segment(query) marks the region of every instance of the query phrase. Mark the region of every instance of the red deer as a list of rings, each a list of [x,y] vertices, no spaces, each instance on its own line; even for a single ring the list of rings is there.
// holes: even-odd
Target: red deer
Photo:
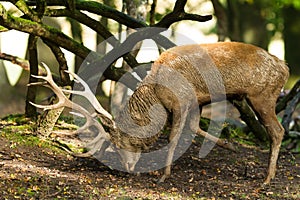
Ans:
[[[188,124],[194,132],[203,136],[209,136],[209,139],[219,142],[223,142],[199,129],[199,113],[195,113],[195,107],[204,105],[211,102],[212,92],[214,101],[223,100],[225,95],[229,98],[245,98],[267,131],[270,141],[270,154],[267,174],[264,183],[269,183],[275,175],[277,161],[282,139],[284,134],[284,129],[278,121],[275,112],[275,105],[280,92],[289,77],[289,69],[284,62],[260,48],[252,45],[234,42],[222,42],[210,44],[177,46],[165,51],[154,63],[149,74],[134,92],[130,99],[126,108],[119,115],[119,119],[124,123],[115,123],[107,112],[103,112],[102,106],[95,106],[103,119],[103,123],[110,127],[109,133],[105,131],[101,125],[85,110],[65,97],[62,90],[57,87],[51,77],[49,69],[47,77],[37,76],[48,81],[50,86],[60,99],[58,104],[50,106],[36,106],[47,109],[56,108],[62,106],[70,107],[83,114],[87,121],[85,125],[79,129],[82,130],[94,124],[98,127],[99,135],[88,145],[93,146],[92,150],[84,155],[90,155],[100,150],[106,140],[110,140],[118,147],[122,162],[129,171],[133,171],[142,151],[155,142],[159,136],[159,131],[157,127],[162,127],[165,122],[164,118],[168,110],[172,115],[172,127],[170,135],[170,143],[164,175],[159,181],[164,181],[171,173],[171,167],[174,151],[184,126]],[[126,122],[132,122],[144,128],[148,123],[153,123],[149,130],[135,131],[130,132],[131,128]],[[63,91],[67,92],[76,93],[87,97],[94,104],[98,104],[80,91]],[[71,73],[80,83],[85,84],[77,75]],[[170,89],[167,83],[176,85]],[[147,131],[155,131],[147,136]]]

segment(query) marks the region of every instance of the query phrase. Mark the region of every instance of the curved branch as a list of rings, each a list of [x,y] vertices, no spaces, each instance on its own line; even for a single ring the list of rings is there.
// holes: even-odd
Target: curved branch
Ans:
[[[140,21],[106,5],[96,2],[90,1],[78,0],[74,2],[77,10],[82,10],[115,20],[115,21],[128,27],[134,29],[139,28],[148,27],[148,25],[142,21]],[[202,22],[212,19],[211,15],[204,16],[193,14],[189,14],[184,12],[184,7],[187,1],[188,0],[177,0],[174,7],[174,11],[168,14],[158,23],[153,26],[167,28],[173,23],[183,20],[192,20]],[[176,45],[170,41],[166,38],[159,35],[153,38],[153,39],[166,49]],[[67,6],[64,1],[58,0],[51,0],[47,1],[47,5],[54,6]],[[36,1],[28,1],[27,4],[32,6],[36,6]]]
[[[154,25],[157,27],[162,27],[167,28],[174,23],[177,22],[184,20],[189,20],[201,22],[205,22],[212,19],[212,17],[211,15],[201,16],[201,15],[185,13],[186,12],[178,13],[173,12],[168,14],[161,20],[161,21]]]
[[[69,17],[89,27],[95,31],[105,39],[109,43],[114,47],[120,44],[119,43],[119,42],[112,33],[107,30],[101,23],[96,20],[93,19],[77,10],[71,11],[64,9],[50,9],[52,10],[48,10],[45,14],[46,16],[55,17],[59,17],[64,16]],[[133,68],[139,65],[135,58],[130,54],[129,54],[125,56],[124,55],[124,60]]]
[[[71,81],[68,73],[64,72],[69,69],[68,68],[67,62],[64,54],[60,48],[55,44],[46,40],[43,40],[45,44],[47,44],[49,48],[50,48],[54,55],[56,59],[59,64],[59,71],[61,79],[62,85],[63,86],[71,85]]]
[[[195,21],[204,22],[208,21],[212,19],[212,15],[207,15],[203,16],[195,14],[190,14],[185,12],[184,9],[185,6],[187,2],[187,0],[177,0],[175,4],[174,8],[172,12],[164,16],[161,20],[161,21],[154,25],[156,27],[158,27],[169,28],[173,23],[178,22],[184,20],[190,20]]]
[[[181,13],[184,12],[184,8],[187,2],[187,0],[177,0],[174,7],[173,12],[177,13]]]
[[[45,14],[46,16],[53,17],[60,17],[64,16],[65,17],[69,17],[74,19],[96,31],[96,32],[108,41],[112,46],[116,46],[119,42],[102,24],[86,15],[79,11],[74,11],[72,12],[68,10],[64,9],[49,9]],[[167,49],[176,46],[176,45],[167,38],[161,35],[158,35],[152,39],[154,40],[163,47]],[[141,23],[141,27],[148,27],[146,24],[142,25]],[[131,63],[131,66],[133,66],[133,63]],[[133,27],[128,26],[131,28]],[[126,62],[128,61],[127,59]]]
[[[99,21],[95,20],[83,13],[77,10],[72,11],[65,9],[48,9],[46,13],[45,12],[45,16],[54,17],[60,17],[64,16],[65,17],[69,17],[87,26],[96,32],[100,35],[105,39],[108,39],[108,42],[113,46],[117,45],[119,42],[114,36],[114,35],[107,30]]]
[[[110,7],[106,5],[95,1],[75,0],[74,1],[74,2],[76,9],[86,11],[108,18],[112,19],[119,23],[123,24],[131,28],[141,28],[146,26],[148,25],[143,22],[133,18],[128,15]],[[48,0],[47,3],[48,6],[64,6],[68,7],[65,1],[59,0]],[[32,6],[36,6],[36,1],[27,1],[27,5]]]
[[[0,59],[4,60],[9,61],[14,64],[18,65],[22,68],[27,71],[29,71],[29,64],[28,60],[23,59],[9,54],[3,53],[0,52]]]
[[[4,7],[0,3],[0,25],[10,29],[14,29],[17,30],[31,34],[44,38],[66,49],[83,58],[85,58],[90,52],[91,54],[91,50],[82,45],[58,30],[52,27],[42,24],[37,23],[29,20],[16,17],[13,16],[8,13],[7,12]],[[94,58],[99,57],[95,55],[94,54]]]

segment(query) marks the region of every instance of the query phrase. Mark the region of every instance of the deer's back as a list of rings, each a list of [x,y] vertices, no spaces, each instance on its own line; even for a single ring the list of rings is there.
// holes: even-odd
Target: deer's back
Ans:
[[[162,68],[171,68],[179,73],[192,84],[200,101],[205,101],[209,99],[209,93],[212,91],[208,89],[207,85],[213,89],[215,93],[222,92],[220,85],[224,85],[226,94],[236,95],[234,94],[245,95],[259,93],[267,88],[282,88],[288,78],[289,72],[285,62],[270,54],[266,51],[258,47],[252,45],[234,42],[224,42],[220,43],[197,45],[189,45],[174,47],[163,53],[155,63],[152,68],[152,72],[153,76],[161,74]],[[159,76],[160,79],[168,75],[164,74],[163,76]]]

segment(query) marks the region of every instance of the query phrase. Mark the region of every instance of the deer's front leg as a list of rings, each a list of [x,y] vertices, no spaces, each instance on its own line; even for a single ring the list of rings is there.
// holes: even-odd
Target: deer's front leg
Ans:
[[[165,169],[164,174],[159,181],[159,183],[164,182],[166,178],[167,178],[170,176],[171,172],[171,167],[175,150],[177,145],[183,129],[186,121],[188,110],[189,109],[185,109],[182,111],[174,111],[173,114],[173,119],[171,132],[169,138],[169,145],[168,152],[166,160],[166,165]]]

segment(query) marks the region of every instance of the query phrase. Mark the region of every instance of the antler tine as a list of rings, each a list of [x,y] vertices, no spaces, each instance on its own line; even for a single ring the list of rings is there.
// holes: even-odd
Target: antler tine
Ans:
[[[86,144],[86,147],[90,149],[88,152],[79,154],[72,154],[73,156],[80,157],[89,157],[96,153],[97,152],[101,152],[103,151],[102,147],[104,142],[110,140],[110,136],[104,129],[93,117],[93,116],[86,113],[83,113],[83,114],[86,119],[86,123],[76,131],[78,133],[83,132],[81,131],[86,130],[93,125],[95,126],[99,133],[94,139]]]
[[[44,111],[47,110],[55,109],[63,107],[64,105],[60,102],[56,104],[50,105],[42,105],[36,104],[32,102],[29,102],[30,104],[38,108],[40,108],[44,110]]]
[[[43,85],[44,87],[47,83],[47,81],[42,81],[44,82],[36,82],[27,84],[27,86],[38,86]],[[34,77],[36,76],[32,75],[30,76]]]
[[[102,149],[103,144],[105,141],[105,139],[103,138],[101,139],[99,139],[95,144],[88,152],[79,154],[77,153],[73,154],[73,156],[80,157],[89,157],[93,155],[94,154],[99,151],[102,152],[101,149],[102,151],[101,147]]]
[[[83,91],[79,91],[69,90],[63,89],[64,92],[80,95],[85,97],[91,104],[99,114],[101,114],[111,120],[113,123],[114,124],[112,115],[103,108],[95,96],[90,89],[86,82],[82,79],[76,74],[70,71],[65,70],[67,71],[66,72],[73,76],[75,80],[79,82],[84,88],[84,90]]]
[[[86,123],[80,128],[76,131],[77,133],[80,131],[85,130],[92,126],[95,126],[98,132],[98,134],[92,141],[88,142],[87,146],[93,146],[90,151],[81,155],[82,157],[86,157],[90,156],[99,151],[103,144],[105,140],[110,139],[110,135],[106,132],[100,123],[94,119],[95,115],[90,114],[87,110],[78,104],[71,101],[64,93],[65,92],[77,94],[77,93],[84,96],[94,96],[87,85],[82,79],[72,72],[67,72],[70,74],[76,79],[84,86],[85,90],[84,92],[67,90],[60,88],[54,81],[52,77],[51,72],[49,68],[46,64],[42,63],[42,65],[46,71],[46,76],[38,76],[32,75],[36,78],[45,80],[49,84],[43,86],[48,87],[58,96],[58,103],[51,105],[40,105],[30,102],[33,105],[39,108],[43,108],[45,110],[54,109],[62,107],[67,107],[77,111],[79,113],[86,119]],[[96,100],[101,108],[105,111],[104,114],[103,115],[111,119],[111,115],[106,111],[104,110],[97,100]],[[38,85],[42,82],[38,83],[30,84],[29,85]],[[88,98],[92,104],[94,100],[91,102],[92,98]]]
[[[72,108],[72,102],[66,97],[61,89],[54,81],[52,77],[51,72],[48,66],[44,63],[42,63],[42,66],[45,68],[46,72],[46,76],[31,75],[31,76],[36,78],[45,80],[49,85],[44,85],[44,84],[44,82],[33,83],[29,84],[29,86],[36,85],[43,85],[50,88],[57,96],[59,100],[56,104],[50,105],[39,105],[32,102],[29,103],[37,107],[45,110],[61,108],[62,107],[67,107]]]

